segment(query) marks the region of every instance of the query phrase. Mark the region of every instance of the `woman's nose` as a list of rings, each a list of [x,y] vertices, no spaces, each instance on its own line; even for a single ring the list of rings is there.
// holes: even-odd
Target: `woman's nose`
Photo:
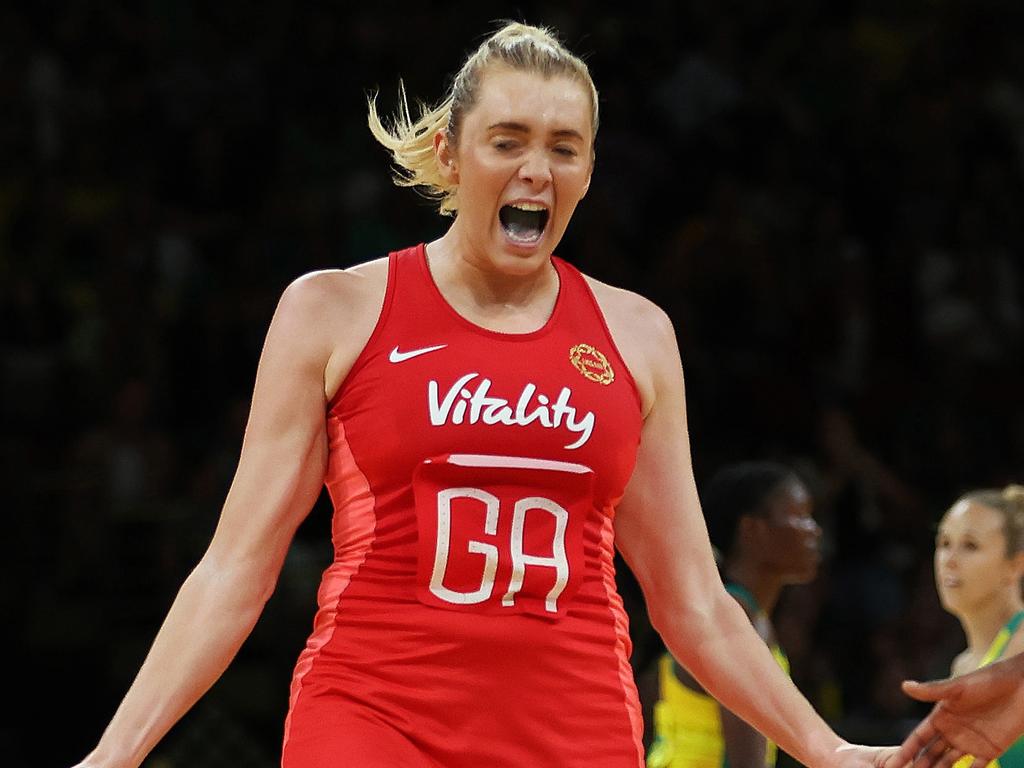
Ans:
[[[519,172],[519,177],[523,180],[536,185],[542,185],[550,182],[551,176],[550,163],[543,151],[531,152],[524,160]]]

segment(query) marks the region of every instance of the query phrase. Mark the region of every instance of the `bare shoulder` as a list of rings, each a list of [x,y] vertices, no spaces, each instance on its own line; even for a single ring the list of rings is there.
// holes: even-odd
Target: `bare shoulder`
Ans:
[[[643,296],[632,291],[607,284],[585,275],[586,280],[610,323],[613,316],[622,320],[629,320],[631,324],[640,324],[647,331],[665,331],[671,329],[671,322],[666,313],[655,303]]]
[[[367,304],[372,305],[375,299],[383,300],[387,277],[387,258],[364,263],[344,270],[336,269],[308,272],[294,280],[284,289],[278,311],[302,314],[310,313],[324,320],[336,314],[352,319],[368,309]]]
[[[275,313],[273,324],[281,327],[293,343],[309,344],[311,353],[324,363],[325,396],[330,399],[367,342],[375,327],[383,305],[388,273],[388,259],[382,258],[343,270],[323,270],[307,273],[294,280],[285,288]]]
[[[637,293],[606,284],[590,277],[585,276],[605,318],[616,346],[637,383],[645,403],[652,403],[656,378],[666,365],[677,366],[678,348],[671,319],[662,309],[653,302]]]

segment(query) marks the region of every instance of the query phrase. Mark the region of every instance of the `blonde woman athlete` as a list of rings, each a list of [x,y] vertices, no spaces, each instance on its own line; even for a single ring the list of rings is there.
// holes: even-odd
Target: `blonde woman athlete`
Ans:
[[[1004,489],[976,491],[964,495],[948,510],[941,521],[936,541],[935,572],[937,587],[943,606],[960,620],[968,640],[968,647],[953,661],[952,674],[956,677],[986,666],[1002,658],[1015,656],[1024,651],[1024,598],[1021,593],[1024,582],[1024,487],[1012,485]],[[1024,738],[1017,740],[992,762],[993,768],[1024,768]],[[957,764],[958,768],[969,768],[973,759],[965,756]]]
[[[544,29],[511,23],[492,35],[467,59],[443,103],[412,121],[404,104],[395,123],[383,126],[371,104],[370,127],[396,160],[401,183],[426,189],[456,216],[441,238],[347,270],[307,274],[286,289],[270,326],[262,354],[239,465],[210,546],[179,592],[139,673],[102,737],[80,768],[135,768],[227,667],[270,596],[294,532],[326,483],[334,503],[334,561],[324,573],[313,631],[295,669],[283,744],[283,768],[479,768],[483,766],[638,768],[643,764],[640,711],[630,669],[626,617],[613,583],[612,552],[618,546],[643,586],[650,614],[671,652],[708,691],[811,768],[883,768],[894,751],[848,745],[827,727],[784,675],[718,576],[694,487],[687,433],[682,369],[671,323],[657,307],[635,294],[598,283],[552,255],[591,180],[599,101],[587,67]]]

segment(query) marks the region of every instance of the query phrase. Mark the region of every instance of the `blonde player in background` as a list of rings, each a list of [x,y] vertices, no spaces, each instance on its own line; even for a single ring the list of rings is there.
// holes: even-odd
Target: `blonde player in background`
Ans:
[[[1012,485],[1002,489],[973,491],[962,496],[944,515],[938,530],[934,562],[936,582],[942,605],[961,621],[969,645],[954,661],[952,667],[953,682],[942,683],[931,689],[910,683],[907,690],[913,695],[953,696],[949,703],[941,704],[932,715],[929,727],[956,722],[970,717],[970,710],[959,715],[955,709],[961,696],[977,696],[977,683],[957,684],[954,679],[983,668],[1002,658],[1019,656],[1024,650],[1024,597],[1021,590],[1024,577],[1024,486]],[[1002,768],[1024,768],[1024,738],[1008,743],[1004,737],[1005,729],[996,731],[997,739],[980,738],[967,743],[971,749],[948,748],[939,731],[932,735],[929,749],[944,750],[934,758],[949,765],[964,753],[975,756],[973,762],[980,768],[990,760]],[[1004,693],[1012,692],[1012,680],[983,677],[983,681],[994,680]],[[957,768],[969,768],[973,760],[964,755]],[[985,716],[979,723],[1001,722]]]

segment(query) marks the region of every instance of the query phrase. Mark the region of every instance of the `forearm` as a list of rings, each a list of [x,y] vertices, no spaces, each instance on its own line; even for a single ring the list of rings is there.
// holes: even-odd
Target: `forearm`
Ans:
[[[809,766],[822,766],[843,742],[826,724],[782,671],[740,607],[722,590],[722,598],[707,601],[702,609],[688,608],[655,620],[656,626],[669,649],[711,695],[802,763]]]
[[[86,765],[107,768],[136,768],[165,734],[212,685],[222,674],[257,621],[272,585],[254,591],[252,570],[241,567],[219,567],[205,557],[183,584],[137,676],[95,749],[86,761]]]

